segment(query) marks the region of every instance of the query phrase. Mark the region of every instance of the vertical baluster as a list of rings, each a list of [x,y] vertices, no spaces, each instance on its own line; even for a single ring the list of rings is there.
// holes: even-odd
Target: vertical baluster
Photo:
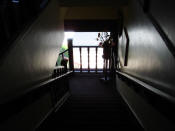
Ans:
[[[74,64],[73,51],[73,40],[72,39],[68,39],[68,47],[69,61],[69,69],[74,71]]]
[[[90,72],[90,67],[89,54],[89,47],[87,48],[88,50],[88,72]]]
[[[83,48],[79,47],[80,55],[80,71],[82,74],[82,49]]]
[[[97,46],[96,48],[96,74],[97,72],[97,63],[98,65],[97,60],[98,48]]]

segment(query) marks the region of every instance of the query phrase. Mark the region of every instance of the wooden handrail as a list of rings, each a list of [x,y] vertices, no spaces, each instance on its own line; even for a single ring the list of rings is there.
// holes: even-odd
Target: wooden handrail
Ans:
[[[140,85],[146,89],[164,98],[172,102],[173,103],[175,103],[175,97],[165,92],[163,92],[163,91],[158,89],[150,84],[143,82],[143,81],[136,78],[132,76],[127,74],[120,71],[116,71],[117,74],[122,76]]]
[[[69,51],[68,50],[68,49],[60,53],[58,54],[61,55]]]
[[[71,71],[55,78],[51,78],[38,83],[32,86],[32,85],[29,86],[31,87],[27,90],[17,95],[15,95],[9,99],[0,103],[1,106],[0,111],[0,115],[1,115],[0,119],[0,123],[6,120],[12,116],[16,114],[28,106],[36,100],[43,96],[46,93],[50,92],[50,91],[53,86],[50,85],[55,84],[55,81],[61,80],[71,75],[72,75],[72,71]]]
[[[73,48],[81,48],[79,47],[84,48],[103,48],[100,46],[73,46]]]
[[[163,29],[159,23],[153,16],[152,14],[148,13],[147,14],[147,15],[150,20],[158,32],[165,44],[168,49],[174,58],[175,58],[175,47],[173,42],[169,37],[167,33],[166,33],[164,29],[163,31]]]

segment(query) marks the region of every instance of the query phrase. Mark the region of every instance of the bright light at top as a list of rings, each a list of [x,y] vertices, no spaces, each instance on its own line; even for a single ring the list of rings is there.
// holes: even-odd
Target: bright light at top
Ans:
[[[75,32],[65,32],[64,34],[64,38],[63,45],[67,45],[67,39],[73,39],[73,38],[75,34]]]
[[[97,46],[99,45],[99,41],[97,41],[98,33],[100,32],[65,32],[64,34],[64,38],[63,45],[67,45],[67,40],[69,39],[73,39],[73,45],[82,46]],[[110,34],[110,32],[107,33]],[[101,31],[100,33],[102,33]]]
[[[69,40],[69,38],[73,38],[75,34],[75,32],[65,32],[65,38],[66,36]]]
[[[12,0],[13,3],[19,3],[19,0]]]

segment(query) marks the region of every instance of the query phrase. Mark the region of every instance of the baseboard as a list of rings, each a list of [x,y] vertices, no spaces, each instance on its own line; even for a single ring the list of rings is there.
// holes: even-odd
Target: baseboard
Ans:
[[[50,110],[44,117],[37,125],[35,129],[36,130],[40,127],[43,122],[50,116],[52,116],[50,115],[54,113],[54,112],[58,111],[58,110],[65,102],[68,98],[69,98],[70,94],[68,91],[66,94],[65,92],[65,95],[58,101],[54,107],[55,108],[50,109]]]
[[[54,112],[57,112],[59,109],[65,102],[70,96],[70,92],[69,92],[65,93],[65,95],[56,103],[55,107]]]
[[[122,81],[118,78],[117,79],[117,89],[119,93],[125,102],[128,106],[131,111],[136,118],[139,123],[143,128],[146,131],[174,131],[174,126],[172,122],[170,121],[159,112],[153,107],[148,103],[138,94],[128,86]]]
[[[117,90],[124,101],[126,105],[127,105],[129,109],[135,117],[143,129],[144,129],[144,125],[140,119],[135,111],[132,107],[127,99],[121,92],[117,87]]]
[[[44,121],[53,113],[54,109],[53,108],[51,109],[50,110],[44,117],[37,125],[35,128],[36,131]]]

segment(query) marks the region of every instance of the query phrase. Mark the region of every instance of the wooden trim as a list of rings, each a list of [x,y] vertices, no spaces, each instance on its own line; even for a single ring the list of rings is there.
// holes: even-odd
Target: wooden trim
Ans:
[[[170,101],[175,104],[175,97],[169,94],[158,89],[150,84],[144,82],[132,76],[122,72],[118,71],[116,71],[117,74],[127,78],[132,81],[140,85],[146,89],[164,98]]]
[[[60,108],[65,102],[68,98],[69,98],[70,94],[68,91],[57,103],[54,109],[53,107],[44,117],[37,125],[35,129],[36,130],[39,128],[46,119],[59,109],[60,109]]]
[[[170,121],[168,122],[174,122],[175,120],[175,114],[173,113],[175,109],[175,97],[170,94],[169,94],[158,89],[157,86],[152,84],[148,82],[144,82],[144,81],[137,78],[128,74],[119,71],[115,72],[118,74],[118,78],[122,81],[137,94],[151,106],[155,109],[156,109],[156,111],[161,113],[164,117]]]
[[[50,110],[43,118],[36,126],[35,129],[36,131],[46,119],[50,116],[51,116],[51,115],[54,111],[53,107],[51,110],[50,108]]]
[[[29,90],[18,96],[10,100],[0,104],[0,122],[2,122],[6,120],[10,117],[19,112],[24,108],[32,103],[43,96],[46,93],[51,91],[50,85],[54,83],[56,81],[63,78],[68,76],[72,74],[72,72],[69,72],[65,74],[55,78],[45,81],[34,86],[30,87],[33,90]]]
[[[55,107],[55,111],[53,112],[57,112],[60,108],[70,96],[70,92],[68,92],[56,103]]]
[[[69,66],[70,70],[73,70],[74,72],[74,64],[73,51],[73,39],[68,39],[68,47],[69,61]]]
[[[129,41],[130,43],[129,38],[128,32],[126,28],[127,27],[124,27],[124,31],[126,39],[126,43],[125,52],[124,65],[125,66],[127,66],[128,62],[128,58],[129,50]]]
[[[147,15],[150,20],[160,35],[168,49],[170,51],[174,58],[175,58],[175,48],[174,44],[169,38],[162,28],[161,27],[160,25],[153,16],[149,13]]]
[[[140,117],[139,118],[137,114],[131,105],[130,104],[128,100],[129,99],[125,99],[127,98],[122,94],[118,88],[117,87],[117,91],[118,91],[120,96],[121,96],[124,101],[126,105],[135,117],[140,125],[141,125],[142,128],[145,129],[144,126],[144,125],[141,120]],[[118,78],[117,77],[117,79],[118,79]]]
[[[68,50],[68,49],[60,53],[58,54],[61,55],[69,51]]]
[[[165,43],[165,44],[167,47],[169,51],[170,51],[174,58],[175,58],[175,47],[174,43],[170,40],[168,36],[162,28],[160,24],[158,22],[153,16],[149,10],[150,6],[150,0],[138,0],[139,4],[142,6],[143,10],[151,22],[158,32],[161,37]]]
[[[100,46],[71,46],[74,48],[81,48],[79,47],[84,48],[103,48]]]

